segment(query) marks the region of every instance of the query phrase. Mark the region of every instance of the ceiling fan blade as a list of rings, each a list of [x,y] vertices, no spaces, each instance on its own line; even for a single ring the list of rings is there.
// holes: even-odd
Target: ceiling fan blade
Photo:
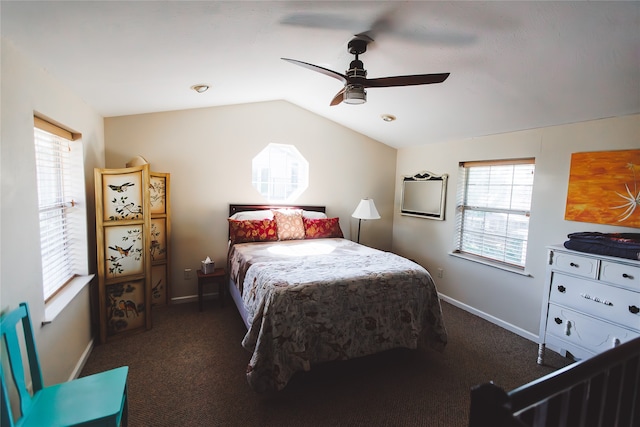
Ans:
[[[343,101],[344,97],[344,92],[345,94],[346,87],[345,87],[336,94],[332,100],[330,104],[330,106],[334,106],[339,104]]]
[[[280,58],[289,62],[317,72],[319,72],[330,77],[340,80],[343,84],[347,84],[347,77],[344,75],[335,71],[322,67],[312,64],[292,59],[284,58]]]
[[[279,23],[286,25],[325,29],[346,30],[365,26],[362,20],[352,19],[339,14],[309,13],[296,13],[283,18]]]
[[[368,36],[372,41],[380,34],[393,32],[398,25],[396,23],[398,12],[400,6],[396,5],[388,9],[376,17],[376,19],[370,24],[369,29],[356,35],[357,36]]]
[[[340,14],[312,13],[298,13],[290,15],[281,20],[280,24],[301,27],[348,31],[357,36],[366,35],[374,40],[383,34],[418,43],[423,43],[431,45],[452,46],[460,46],[472,44],[476,41],[477,36],[471,33],[441,28],[431,29],[429,23],[422,23],[418,25],[409,25],[402,21],[401,10],[405,8],[406,4],[392,7],[378,15],[372,23],[370,20],[347,17]]]
[[[365,87],[386,87],[405,86],[429,84],[440,83],[445,81],[451,73],[440,73],[438,74],[410,75],[406,76],[399,76],[370,79],[363,79],[361,84]]]

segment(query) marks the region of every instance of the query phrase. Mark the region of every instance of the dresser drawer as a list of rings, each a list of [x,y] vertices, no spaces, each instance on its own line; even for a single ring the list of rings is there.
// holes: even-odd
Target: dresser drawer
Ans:
[[[600,280],[604,281],[638,291],[640,291],[640,267],[623,264],[602,260],[601,265]]]
[[[552,260],[555,271],[556,270],[580,276],[594,279],[597,277],[598,269],[598,261],[597,259],[571,254],[559,252],[555,252]]]
[[[590,281],[559,273],[553,273],[552,284],[550,291],[550,301],[562,305],[569,307],[588,315],[602,318],[608,321],[640,332],[640,311],[640,293],[594,281]]]
[[[580,314],[570,309],[557,306],[553,304],[549,304],[549,308],[546,333],[595,353],[599,353],[622,343],[640,336],[640,332],[635,332],[591,317]]]

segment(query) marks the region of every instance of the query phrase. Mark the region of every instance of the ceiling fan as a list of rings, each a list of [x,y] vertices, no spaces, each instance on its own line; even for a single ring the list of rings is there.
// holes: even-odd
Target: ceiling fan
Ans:
[[[366,88],[375,87],[392,87],[431,84],[444,82],[451,73],[426,74],[386,77],[370,79],[366,78],[367,72],[364,68],[363,62],[359,60],[359,55],[366,53],[367,45],[374,40],[365,34],[359,34],[349,41],[348,46],[349,53],[355,55],[355,59],[351,62],[348,70],[343,74],[323,67],[293,59],[285,58],[280,58],[286,61],[340,80],[346,86],[335,95],[330,104],[332,106],[338,105],[342,102],[349,104],[361,104],[366,102]]]

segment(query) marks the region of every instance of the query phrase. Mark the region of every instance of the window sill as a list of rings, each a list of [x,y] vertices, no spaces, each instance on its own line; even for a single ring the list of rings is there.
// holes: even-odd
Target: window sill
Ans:
[[[493,263],[482,258],[457,252],[450,252],[449,255],[470,261],[482,264],[488,266],[503,270],[509,272],[514,273],[528,277],[533,277],[532,275],[524,270],[497,263]]]
[[[86,286],[90,283],[94,276],[94,274],[77,276],[72,279],[55,297],[45,304],[45,309],[44,318],[41,325],[52,323],[55,319],[75,297]]]

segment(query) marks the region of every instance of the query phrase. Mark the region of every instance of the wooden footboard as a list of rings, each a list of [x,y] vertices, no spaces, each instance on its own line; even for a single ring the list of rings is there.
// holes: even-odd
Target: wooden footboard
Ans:
[[[469,427],[538,426],[542,427],[573,426],[627,427],[640,426],[640,337],[591,358],[568,366],[532,382],[507,392],[491,382],[474,387],[471,391],[471,401]]]

